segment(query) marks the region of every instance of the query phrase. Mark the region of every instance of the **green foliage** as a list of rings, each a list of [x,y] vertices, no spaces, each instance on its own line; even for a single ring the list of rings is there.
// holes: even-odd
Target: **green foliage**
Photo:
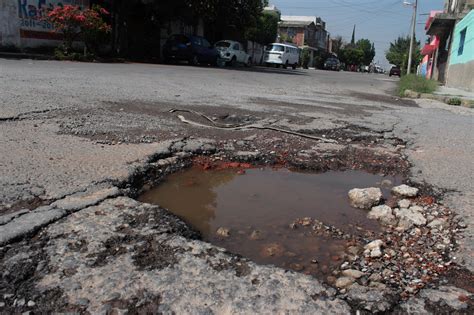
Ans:
[[[54,55],[55,59],[59,60],[78,61],[90,61],[94,60],[94,55],[90,54],[86,54],[75,52],[73,52],[69,50],[63,46],[60,46],[54,50]]]
[[[399,66],[403,72],[405,72],[408,64],[408,59],[410,43],[410,37],[408,36],[406,37],[398,37],[395,41],[391,43],[388,51],[386,51],[386,59],[392,64]],[[416,67],[422,59],[420,47],[420,42],[415,40],[414,46],[414,50],[412,62],[412,67]]]
[[[250,28],[247,33],[247,38],[261,44],[266,45],[275,41],[277,35],[278,29],[278,24],[280,17],[277,15],[271,13],[263,12],[261,16],[258,18],[256,27]]]
[[[363,61],[364,57],[364,53],[361,49],[353,47],[349,45],[340,51],[339,59],[344,63],[348,65],[360,65]]]
[[[186,7],[190,9],[193,16],[198,16],[202,18],[207,22],[213,25],[217,29],[224,29],[229,26],[242,31],[244,35],[250,28],[256,28],[264,7],[267,3],[267,1],[257,0],[202,0],[198,1],[194,0],[181,0],[185,3]],[[181,1],[177,0],[176,2],[178,5]]]
[[[367,39],[361,39],[359,40],[358,40],[355,46],[363,52],[363,57],[361,63],[364,65],[369,65],[373,60],[375,56],[375,47],[373,43],[371,43],[371,41]]]
[[[451,98],[447,100],[447,103],[448,105],[459,106],[462,104],[462,100],[459,98],[457,97],[453,97],[455,98]]]
[[[304,48],[301,53],[301,63],[303,68],[306,69],[308,68],[310,59],[310,53],[308,48]]]
[[[399,90],[400,96],[403,96],[406,90],[411,90],[420,93],[432,93],[437,90],[438,85],[437,81],[427,79],[424,77],[413,74],[402,76],[399,82]]]

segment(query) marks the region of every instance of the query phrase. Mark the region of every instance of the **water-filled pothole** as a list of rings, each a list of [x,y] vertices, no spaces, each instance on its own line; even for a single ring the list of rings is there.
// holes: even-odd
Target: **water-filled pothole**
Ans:
[[[240,170],[233,169],[215,170],[204,170],[195,167],[169,175],[162,184],[140,196],[139,201],[160,205],[182,218],[201,233],[204,240],[227,249],[262,264],[271,264],[324,278],[340,264],[348,247],[372,233],[380,232],[380,227],[376,221],[367,219],[367,211],[353,208],[349,205],[347,194],[350,189],[357,187],[381,187],[385,197],[389,198],[392,185],[400,183],[400,178],[375,175],[360,171],[330,172],[317,174],[269,168]],[[317,223],[304,218],[315,218]]]

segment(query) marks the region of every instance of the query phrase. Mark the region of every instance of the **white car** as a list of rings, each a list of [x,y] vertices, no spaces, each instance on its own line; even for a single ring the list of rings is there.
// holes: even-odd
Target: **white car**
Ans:
[[[242,44],[236,41],[227,40],[223,40],[216,43],[215,46],[219,54],[219,58],[228,65],[234,66],[238,63],[243,64],[247,66],[251,66],[251,59],[250,55],[246,53]]]
[[[266,47],[264,58],[264,63],[269,66],[269,65],[282,66],[286,69],[289,65],[294,69],[296,69],[299,63],[299,58],[300,50],[295,46],[286,44],[278,43],[273,43]]]

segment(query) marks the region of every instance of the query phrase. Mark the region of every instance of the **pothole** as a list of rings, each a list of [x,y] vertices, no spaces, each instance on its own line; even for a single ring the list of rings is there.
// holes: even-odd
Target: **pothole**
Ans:
[[[351,207],[347,195],[348,191],[355,187],[380,187],[385,199],[391,199],[390,190],[394,185],[401,183],[402,177],[376,175],[361,171],[332,171],[321,173],[298,172],[280,168],[232,168],[203,170],[197,166],[170,175],[158,186],[141,195],[139,201],[159,205],[170,210],[200,232],[204,240],[262,264],[270,264],[312,275],[325,281],[342,262],[351,251],[357,253],[365,241],[382,231],[378,221],[367,219],[367,211]]]

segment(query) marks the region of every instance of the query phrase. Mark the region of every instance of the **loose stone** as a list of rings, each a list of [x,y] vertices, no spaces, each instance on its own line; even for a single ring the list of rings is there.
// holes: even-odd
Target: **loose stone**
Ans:
[[[374,219],[379,220],[384,224],[388,225],[392,225],[396,224],[396,219],[392,212],[391,208],[385,205],[381,205],[379,206],[373,207],[367,216],[370,219]]]
[[[398,201],[398,204],[399,208],[409,208],[411,204],[410,200],[406,199],[401,199],[403,200]]]
[[[344,270],[342,273],[344,276],[349,277],[356,279],[358,279],[365,275],[364,274],[364,273],[358,270],[352,269],[346,269],[348,270]]]
[[[380,188],[376,188],[372,187],[373,188],[369,188],[361,189],[357,188],[350,190],[348,194],[350,201],[351,205],[356,208],[365,209],[369,209],[379,203],[382,197],[382,193]]]
[[[393,194],[404,197],[416,197],[418,194],[418,189],[404,184],[404,185],[397,186],[391,189]]]
[[[226,238],[230,236],[230,229],[222,227],[221,227],[217,230],[216,234],[219,236],[224,237]]]
[[[355,279],[350,277],[341,277],[336,280],[335,285],[338,288],[343,289],[348,287],[352,285],[353,284]]]

